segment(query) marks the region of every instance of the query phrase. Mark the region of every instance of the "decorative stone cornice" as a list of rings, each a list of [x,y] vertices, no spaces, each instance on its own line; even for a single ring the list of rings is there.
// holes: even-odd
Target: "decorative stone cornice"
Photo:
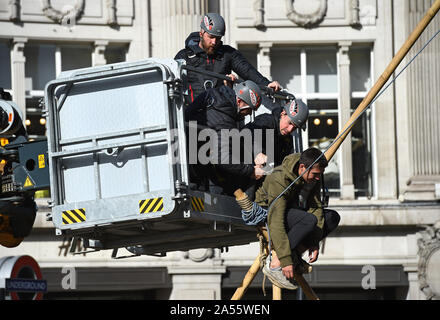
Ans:
[[[64,12],[53,8],[51,4],[50,0],[42,0],[43,10],[45,16],[57,23],[63,23],[66,19],[70,19],[74,18],[76,22],[81,18],[84,12],[85,0],[76,0],[72,10],[64,11]]]
[[[206,248],[208,249],[197,249],[184,252],[183,256],[185,259],[189,259],[193,261],[194,262],[202,262],[208,259],[212,259],[214,256],[214,250],[210,248]]]
[[[13,64],[18,63],[24,63],[26,60],[24,54],[24,49],[26,44],[28,40],[27,38],[19,37],[15,37],[12,42],[13,46],[12,47],[12,54],[11,59]]]
[[[429,282],[430,278],[429,272],[438,272],[438,270],[428,270],[428,267],[435,254],[437,258],[436,261],[438,261],[438,255],[440,255],[440,220],[433,226],[428,226],[425,231],[420,232],[421,238],[418,240],[419,252],[418,251],[419,259],[418,269],[419,273],[418,275],[420,286],[420,290],[424,292],[428,300],[436,299],[440,299],[440,292],[435,292],[435,288],[432,287],[433,284]],[[439,284],[435,283],[438,291]]]
[[[339,66],[343,66],[350,65],[350,60],[349,53],[352,42],[350,41],[340,41],[338,44],[339,51],[338,49],[339,56],[338,63]]]
[[[107,63],[105,56],[105,52],[107,47],[109,43],[110,42],[102,40],[100,41],[95,41],[94,46],[94,50],[92,58],[93,67],[94,66],[106,65]]]
[[[287,16],[289,20],[290,20],[299,26],[306,28],[310,28],[316,26],[323,21],[325,16],[327,12],[327,0],[319,0],[320,4],[318,9],[314,12],[310,14],[302,14],[297,12],[294,7],[294,0],[285,0],[286,2]]]

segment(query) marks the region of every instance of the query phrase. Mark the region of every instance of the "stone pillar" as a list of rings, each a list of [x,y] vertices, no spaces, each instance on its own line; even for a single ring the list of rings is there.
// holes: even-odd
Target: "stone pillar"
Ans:
[[[259,44],[259,50],[257,56],[257,64],[258,64],[257,68],[262,75],[269,79],[271,79],[271,66],[270,51],[273,44],[270,42],[263,42]]]
[[[179,264],[168,266],[168,273],[172,278],[173,288],[170,296],[170,300],[221,300],[221,286],[222,276],[226,271],[226,267],[222,265],[218,255],[214,249],[197,249],[184,253],[183,258]]]
[[[232,28],[232,22],[233,18],[231,14],[231,6],[235,6],[235,3],[232,3],[228,0],[219,0],[219,14],[224,18],[226,27],[226,32],[224,38],[223,36],[223,41],[224,43],[236,47],[238,46],[232,44],[231,40]]]
[[[92,55],[92,62],[93,66],[100,66],[105,65],[107,64],[105,56],[105,52],[106,48],[108,45],[108,41],[95,41],[94,46],[94,51]]]
[[[11,65],[12,67],[11,72],[12,84],[13,96],[13,100],[18,106],[23,114],[23,122],[26,118],[26,113],[25,72],[25,64],[26,60],[24,54],[24,48],[28,38],[14,38],[13,41],[11,55]]]
[[[400,107],[395,104],[395,92],[392,87],[382,94],[378,100],[373,103],[372,110],[373,149],[375,196],[379,199],[397,199],[397,159],[396,140],[401,138],[396,136],[396,113],[400,112]],[[377,16],[377,35],[374,47],[374,73],[373,78],[378,79],[393,58],[394,53],[391,39],[393,38],[392,29],[393,22],[392,13],[393,1],[378,1],[377,4],[378,11]],[[407,126],[405,123],[401,125]]]
[[[438,124],[440,120],[440,114],[439,110],[440,100],[438,89],[440,85],[440,40],[437,36],[414,61],[408,71],[408,80],[406,84],[409,99],[408,108],[408,125],[405,129],[409,130],[409,152],[410,176],[407,182],[408,187],[404,194],[404,200],[415,201],[432,201],[440,198],[435,191],[436,185],[440,184],[440,128]],[[428,0],[410,1],[408,8],[409,9],[408,30],[413,30],[425,14],[432,2]],[[411,59],[434,34],[440,27],[440,20],[437,18],[432,20],[408,54],[407,60]]]
[[[177,52],[185,47],[185,40],[191,32],[200,31],[200,25],[203,14],[207,13],[208,5],[206,0],[191,0],[183,2],[172,0],[163,0],[162,5],[163,19],[159,28],[162,28],[163,52],[162,56],[165,58],[173,58]]]
[[[349,41],[339,42],[338,61],[339,93],[339,132],[351,117],[351,98],[350,75],[350,64],[349,51],[351,44]],[[340,174],[341,195],[341,199],[354,199],[354,193],[352,157],[351,133],[346,136],[345,142],[341,145],[340,160],[339,164]]]

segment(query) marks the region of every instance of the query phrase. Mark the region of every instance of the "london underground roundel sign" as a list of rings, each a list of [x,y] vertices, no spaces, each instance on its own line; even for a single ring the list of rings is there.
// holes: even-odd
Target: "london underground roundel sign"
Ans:
[[[0,258],[0,287],[4,290],[6,299],[19,300],[42,300],[44,292],[47,292],[47,284],[45,280],[43,280],[41,271],[39,265],[32,257],[25,255],[21,256],[12,256]]]

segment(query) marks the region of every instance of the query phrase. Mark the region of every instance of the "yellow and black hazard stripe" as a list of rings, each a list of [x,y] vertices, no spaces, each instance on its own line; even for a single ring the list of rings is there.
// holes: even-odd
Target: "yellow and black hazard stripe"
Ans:
[[[63,211],[62,214],[62,221],[64,225],[74,224],[77,223],[81,223],[86,221],[86,213],[85,209],[74,209],[72,210]]]
[[[164,208],[163,203],[163,197],[157,197],[159,198],[154,198],[142,200],[139,201],[139,212],[142,213],[147,213],[163,211]]]
[[[202,198],[196,197],[191,197],[191,206],[194,211],[198,211],[201,212],[205,211],[204,200]]]

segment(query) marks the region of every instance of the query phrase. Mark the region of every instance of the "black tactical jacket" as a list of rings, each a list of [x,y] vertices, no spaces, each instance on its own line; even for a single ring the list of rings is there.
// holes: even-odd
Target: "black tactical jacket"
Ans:
[[[237,75],[245,80],[251,80],[259,85],[266,86],[271,82],[268,79],[262,76],[243,56],[239,51],[227,45],[221,45],[213,55],[207,55],[204,50],[199,47],[199,32],[192,32],[185,41],[185,48],[179,51],[174,59],[184,59],[187,65],[218,73],[223,75],[230,74],[234,71]],[[196,97],[209,88],[210,80],[214,88],[223,85],[223,81],[219,79],[210,76],[188,71],[188,98],[187,102],[190,103],[194,101]],[[207,87],[205,89],[205,84],[208,79]]]
[[[232,143],[231,139],[227,140],[221,135],[222,129],[226,129],[226,133],[233,129],[237,130],[233,134],[238,134],[238,124],[243,118],[239,116],[235,92],[230,88],[226,86],[221,87],[208,90],[197,97],[194,102],[185,109],[185,115],[186,121],[197,121],[198,131],[207,128],[213,129],[216,133],[216,137],[218,142],[217,147],[218,155],[216,168],[223,172],[233,175],[238,175],[242,177],[251,177],[254,171],[254,164],[244,164],[240,161],[240,149],[237,154],[233,154]],[[238,159],[239,164],[233,164],[233,159]],[[207,142],[199,142],[197,147],[199,147]],[[227,141],[229,141],[229,147],[225,148]],[[188,143],[195,143],[193,140]],[[229,161],[225,161],[226,157]]]
[[[245,125],[243,129],[248,129],[251,131],[253,139],[252,138],[253,143],[245,149],[245,152],[252,152],[255,158],[256,154],[257,153],[261,152],[268,155],[269,150],[267,149],[273,146],[274,166],[282,165],[281,164],[285,156],[289,155],[293,150],[293,143],[291,135],[283,136],[280,131],[280,115],[282,111],[282,107],[278,107],[272,110],[272,113],[266,113],[259,115],[251,122]],[[273,132],[273,141],[267,141],[266,138],[267,137],[266,132],[270,130]],[[256,130],[261,130],[261,136],[256,134]],[[254,149],[258,147],[258,151]]]

